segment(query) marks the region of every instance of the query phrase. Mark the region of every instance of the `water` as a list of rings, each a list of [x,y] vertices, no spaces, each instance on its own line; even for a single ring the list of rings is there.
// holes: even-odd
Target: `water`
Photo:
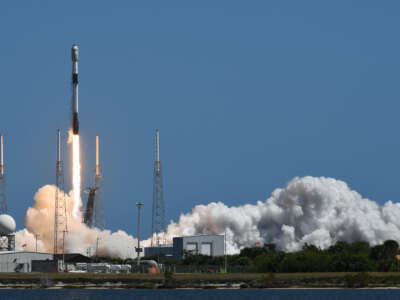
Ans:
[[[165,300],[174,299],[208,300],[215,299],[227,299],[229,300],[242,299],[250,300],[255,299],[269,299],[276,300],[280,299],[299,300],[307,299],[314,300],[344,300],[348,299],[357,300],[368,300],[377,299],[382,300],[389,299],[391,300],[400,298],[400,290],[376,290],[366,289],[360,290],[342,289],[308,290],[303,289],[299,290],[292,289],[288,290],[195,290],[114,290],[102,290],[98,289],[94,290],[82,289],[48,290],[9,290],[0,290],[0,299],[10,299],[14,300],[25,299],[32,300],[41,299],[67,299],[71,300],[78,299],[99,299],[103,300],[114,299],[161,299]]]

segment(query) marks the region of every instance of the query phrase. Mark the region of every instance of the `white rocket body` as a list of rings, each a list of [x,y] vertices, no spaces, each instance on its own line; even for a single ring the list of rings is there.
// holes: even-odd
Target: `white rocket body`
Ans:
[[[72,129],[74,134],[79,134],[79,130],[78,109],[78,69],[79,53],[79,49],[77,45],[73,45],[71,51],[73,65],[72,74],[72,87],[73,91],[72,100]]]

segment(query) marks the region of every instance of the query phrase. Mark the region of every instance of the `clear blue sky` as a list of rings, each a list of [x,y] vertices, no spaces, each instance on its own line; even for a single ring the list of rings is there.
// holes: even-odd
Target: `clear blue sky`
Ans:
[[[71,92],[70,86],[71,68],[70,46],[76,41],[80,47],[80,110],[84,187],[92,184],[95,134],[101,135],[101,159],[104,175],[106,222],[110,230],[122,229],[136,235],[136,200],[144,201],[144,235],[149,236],[151,228],[152,182],[155,128],[160,128],[167,220],[174,220],[197,204],[222,201],[228,205],[237,205],[265,200],[275,188],[284,186],[294,176],[330,176],[344,180],[363,195],[382,203],[388,200],[399,201],[400,163],[399,123],[400,63],[400,1],[346,1],[14,1],[1,1],[0,6],[1,62],[0,83],[0,131],[6,135],[9,211],[16,218],[18,228],[22,228],[24,215],[38,187],[55,182],[55,140],[57,127],[68,130]],[[69,151],[64,152],[67,170],[66,181],[70,188]]]

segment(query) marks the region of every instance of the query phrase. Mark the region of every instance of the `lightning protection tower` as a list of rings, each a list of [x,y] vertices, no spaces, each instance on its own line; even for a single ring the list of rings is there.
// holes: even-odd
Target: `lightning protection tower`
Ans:
[[[56,173],[56,180],[55,203],[54,231],[54,254],[60,253],[63,249],[62,245],[64,232],[67,232],[67,211],[65,198],[64,187],[64,175],[63,164],[61,158],[61,139],[60,128],[57,131],[57,150]]]
[[[105,227],[104,208],[104,204],[102,188],[102,178],[100,166],[99,161],[99,138],[100,137],[96,136],[96,161],[94,182],[94,186],[87,189],[88,199],[86,204],[86,208],[84,212],[83,220],[85,224],[89,227],[96,227],[100,229],[104,229]]]
[[[162,173],[159,149],[159,131],[160,130],[156,129],[156,158],[154,167],[153,190],[153,195],[152,218],[152,232],[151,247],[156,246],[158,247],[166,244],[165,236],[166,230],[165,213],[163,189],[163,184]]]
[[[0,135],[0,212],[3,214],[7,213],[7,204],[6,185],[6,179],[4,161],[4,146],[3,135]]]
[[[99,162],[99,136],[96,136],[96,157],[95,176],[94,180],[95,186],[95,190],[94,213],[94,226],[98,228],[103,229],[105,228],[104,203],[103,190],[103,186],[101,170]]]

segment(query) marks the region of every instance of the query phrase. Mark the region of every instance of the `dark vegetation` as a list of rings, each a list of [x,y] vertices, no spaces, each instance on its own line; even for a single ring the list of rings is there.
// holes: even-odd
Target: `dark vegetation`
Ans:
[[[382,244],[371,247],[367,242],[356,242],[352,243],[342,242],[338,242],[334,245],[324,250],[320,249],[313,245],[306,244],[300,251],[288,253],[278,250],[274,244],[267,244],[262,247],[257,247],[245,248],[241,250],[240,254],[227,256],[228,270],[238,267],[247,267],[246,272],[273,273],[336,272],[396,272],[400,270],[400,263],[395,257],[399,250],[399,244],[393,240],[387,240]],[[224,263],[224,257],[213,257],[201,255],[193,255],[189,253],[185,253],[185,258],[180,261],[168,260],[162,257],[158,259],[166,265],[185,266],[215,266],[222,270]],[[347,281],[351,282],[350,276]],[[158,260],[154,256],[153,259]]]

